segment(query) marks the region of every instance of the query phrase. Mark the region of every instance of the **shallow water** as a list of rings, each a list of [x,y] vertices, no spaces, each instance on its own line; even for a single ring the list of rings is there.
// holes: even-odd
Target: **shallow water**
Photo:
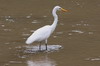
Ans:
[[[99,27],[100,21],[100,0],[49,0],[51,1],[45,0],[41,0],[43,1],[37,0],[13,0],[1,0],[0,3],[0,47],[0,66],[100,66],[100,25]],[[37,29],[47,24],[52,24],[53,20],[53,18],[51,14],[52,9],[55,5],[59,5],[64,8],[69,10],[70,11],[66,13],[64,12],[58,12],[59,16],[59,22],[55,31],[48,40],[48,42],[49,46],[56,45],[60,45],[63,47],[62,48],[52,52],[38,52],[34,53],[25,52],[27,48],[24,46],[28,46],[25,43],[26,39]],[[34,43],[30,46],[37,46],[38,44],[39,43]]]

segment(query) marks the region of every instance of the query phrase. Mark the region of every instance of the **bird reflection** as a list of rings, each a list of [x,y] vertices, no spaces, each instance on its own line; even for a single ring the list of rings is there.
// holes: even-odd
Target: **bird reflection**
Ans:
[[[36,58],[31,58],[31,60],[28,60],[27,63],[28,66],[56,66],[56,63],[52,60],[47,57],[48,56],[43,57],[42,55],[42,57],[40,56]]]

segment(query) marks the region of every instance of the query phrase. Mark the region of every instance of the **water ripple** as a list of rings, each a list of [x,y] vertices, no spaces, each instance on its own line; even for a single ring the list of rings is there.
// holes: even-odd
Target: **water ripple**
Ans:
[[[9,31],[12,31],[12,29],[2,29],[7,32]]]
[[[100,61],[100,57],[89,57],[91,58],[87,58],[84,60],[91,61]]]
[[[57,51],[63,47],[60,45],[48,45],[48,49],[49,50],[45,51],[45,45],[41,45],[41,51],[46,52],[52,52]],[[27,49],[23,52],[28,53],[35,53],[39,52],[39,46],[38,45],[36,46],[25,46],[26,48]]]
[[[5,20],[8,22],[15,22],[15,20],[10,16],[5,16]]]
[[[81,33],[79,34],[84,33],[83,31],[79,30],[73,30],[70,32]]]

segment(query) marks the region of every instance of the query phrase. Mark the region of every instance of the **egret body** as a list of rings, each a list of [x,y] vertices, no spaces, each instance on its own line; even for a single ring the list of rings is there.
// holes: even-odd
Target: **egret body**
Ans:
[[[40,42],[39,49],[40,51],[41,49],[41,42],[44,41],[45,41],[46,49],[47,51],[47,40],[53,32],[55,29],[57,25],[58,19],[58,15],[55,13],[58,11],[63,11],[67,12],[68,11],[64,9],[59,6],[55,6],[52,11],[52,14],[54,18],[54,21],[52,25],[47,25],[42,27],[38,29],[26,40],[26,44],[32,44],[34,42]]]

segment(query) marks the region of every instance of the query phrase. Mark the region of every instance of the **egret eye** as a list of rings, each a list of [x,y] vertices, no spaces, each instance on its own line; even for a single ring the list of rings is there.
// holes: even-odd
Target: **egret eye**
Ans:
[[[58,8],[59,11],[61,11],[61,8]]]

